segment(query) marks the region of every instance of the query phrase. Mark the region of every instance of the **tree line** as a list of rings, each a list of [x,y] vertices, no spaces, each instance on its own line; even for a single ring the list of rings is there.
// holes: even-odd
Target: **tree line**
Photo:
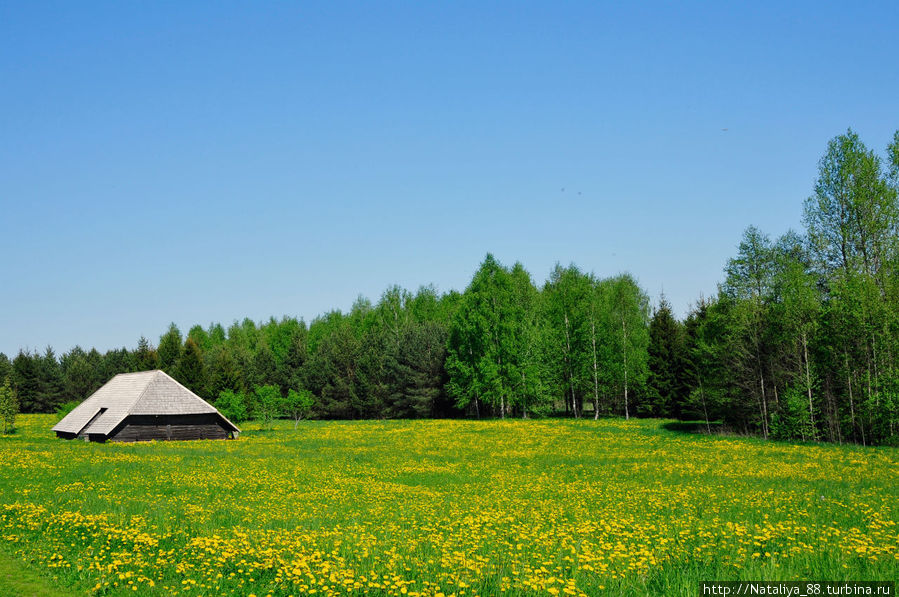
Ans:
[[[520,263],[506,268],[489,253],[464,292],[439,293],[431,286],[413,292],[394,286],[385,291],[377,303],[359,297],[348,312],[332,311],[307,323],[290,317],[259,323],[246,319],[227,328],[219,324],[193,327],[185,334],[173,323],[155,346],[142,337],[133,351],[123,348],[102,353],[77,347],[58,357],[50,347],[42,353],[22,351],[11,361],[0,353],[0,379],[11,378],[23,412],[52,412],[67,403],[81,401],[118,373],[162,369],[197,394],[220,405],[239,420],[271,411],[264,404],[265,388],[275,387],[285,400],[292,392],[307,392],[315,397],[308,414],[321,418],[409,418],[469,416],[542,416],[560,411],[582,417],[587,403],[594,415],[619,413],[627,417],[640,412],[638,397],[646,392],[649,298],[629,274],[601,280],[572,266],[557,266],[547,282],[539,289]]]
[[[683,322],[676,321],[663,301],[650,324],[650,387],[657,414],[722,422],[733,428],[775,438],[896,445],[899,441],[899,207],[899,131],[894,136],[883,159],[864,145],[852,130],[831,140],[820,162],[813,194],[804,202],[802,233],[791,231],[775,239],[754,227],[746,228],[736,255],[727,262],[724,280],[715,298],[700,301]]]
[[[297,318],[193,327],[185,334],[173,323],[155,346],[142,337],[135,348],[101,352],[77,347],[62,355],[22,351],[12,360],[0,353],[0,381],[8,378],[23,412],[51,412],[66,402],[83,400],[115,374],[159,368],[233,416],[269,418],[293,404],[293,415],[326,418],[514,417],[565,415],[573,417],[652,416],[703,421],[703,425],[774,438],[896,444],[899,432],[899,276],[899,131],[882,159],[850,131],[831,140],[821,160],[813,194],[804,203],[803,232],[791,231],[774,240],[754,227],[747,228],[715,297],[700,299],[682,321],[675,317],[664,296],[653,310],[647,294],[629,273],[602,279],[573,265],[557,265],[540,286],[519,262],[507,267],[488,254],[463,292],[438,293],[432,286],[413,292],[393,286],[375,303],[360,297],[348,312],[332,311],[307,323]]]

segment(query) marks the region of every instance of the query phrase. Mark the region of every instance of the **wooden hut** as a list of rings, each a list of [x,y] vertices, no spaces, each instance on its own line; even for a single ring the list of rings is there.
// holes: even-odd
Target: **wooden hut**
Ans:
[[[125,442],[163,440],[224,439],[236,437],[241,431],[215,408],[161,370],[117,375],[79,405],[53,427],[58,437],[68,439],[78,438],[87,441],[121,441]]]

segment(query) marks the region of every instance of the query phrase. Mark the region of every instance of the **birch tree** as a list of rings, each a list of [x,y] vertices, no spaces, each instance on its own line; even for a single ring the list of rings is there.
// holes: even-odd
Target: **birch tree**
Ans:
[[[616,371],[622,393],[624,418],[629,419],[632,411],[631,394],[634,387],[642,387],[645,383],[648,371],[647,367],[649,336],[648,332],[649,314],[649,298],[630,274],[622,274],[611,279],[609,291],[609,327],[614,330],[613,341],[618,359]]]
[[[527,383],[528,371],[534,368],[528,364],[533,358],[525,346],[531,336],[534,289],[529,276],[518,263],[511,271],[505,268],[489,253],[463,295],[461,305],[451,327],[446,369],[450,377],[449,388],[462,408],[474,403],[478,415],[480,403],[485,404],[497,410],[500,417],[504,418],[513,404],[521,402],[521,393]]]
[[[728,261],[726,268],[727,277],[722,290],[731,303],[728,313],[732,316],[728,332],[733,368],[748,395],[755,397],[759,414],[759,425],[763,434],[767,439],[769,426],[768,366],[766,348],[766,320],[773,276],[773,256],[770,238],[755,227],[751,226],[745,230],[738,248],[738,255]]]
[[[565,397],[566,410],[576,418],[581,415],[583,396],[589,387],[593,387],[595,378],[590,372],[592,357],[591,327],[590,319],[593,296],[593,290],[590,277],[583,273],[573,264],[564,268],[557,263],[544,287],[545,308],[544,312],[549,336],[548,361],[556,392]]]

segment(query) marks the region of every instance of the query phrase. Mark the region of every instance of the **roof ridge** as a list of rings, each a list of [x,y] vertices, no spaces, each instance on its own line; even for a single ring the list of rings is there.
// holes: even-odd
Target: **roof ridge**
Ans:
[[[126,416],[131,415],[134,408],[140,401],[149,388],[152,382],[158,377],[158,373],[163,372],[160,370],[152,370],[153,375],[149,377],[148,381],[141,391],[136,400],[133,401],[126,412]]]
[[[133,408],[138,399],[145,394],[150,382],[155,376],[153,371],[140,372],[122,373],[117,374],[81,402],[70,412],[53,426],[53,430],[63,430],[69,432],[84,432],[95,424],[99,423],[104,419],[95,417],[98,408],[109,408],[108,412],[117,414],[120,407],[127,416]],[[120,381],[116,381],[119,377],[128,378]],[[124,384],[124,388],[118,387]],[[77,429],[72,428],[73,424]]]
[[[239,429],[213,405],[205,400],[197,394],[182,384],[176,379],[162,370],[156,370],[172,381],[177,385],[186,391],[195,398],[216,412],[226,421],[236,429]],[[140,401],[139,397],[135,404],[136,404]]]

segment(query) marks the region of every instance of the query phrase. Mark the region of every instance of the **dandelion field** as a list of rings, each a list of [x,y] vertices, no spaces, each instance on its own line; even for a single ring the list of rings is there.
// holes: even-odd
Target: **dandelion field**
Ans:
[[[53,438],[53,415],[23,415],[18,434],[0,438],[0,553],[71,594],[98,595],[498,595],[695,594],[700,580],[893,580],[899,577],[899,449],[849,446],[776,444],[750,439],[697,436],[669,431],[659,421],[584,420],[303,422],[296,431],[288,421],[269,432],[248,430],[239,440],[126,444],[91,444]]]

